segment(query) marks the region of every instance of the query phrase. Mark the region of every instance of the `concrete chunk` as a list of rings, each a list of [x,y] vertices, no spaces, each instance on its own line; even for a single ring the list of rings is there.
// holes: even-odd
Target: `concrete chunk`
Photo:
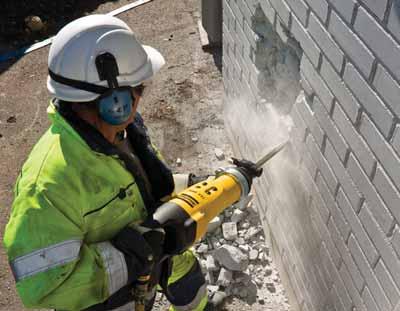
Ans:
[[[208,293],[209,291],[210,295],[212,295],[216,293],[219,289],[219,286],[217,285],[207,285]]]
[[[214,151],[215,155],[218,160],[220,160],[220,161],[225,159],[225,155],[223,151],[221,149],[217,148],[215,148]]]
[[[213,232],[221,225],[222,221],[220,217],[218,216],[214,218],[208,225],[207,232],[209,233]]]
[[[251,276],[247,273],[242,273],[238,275],[235,280],[236,283],[243,283],[244,285],[248,285],[251,281]]]
[[[227,296],[226,292],[218,291],[216,292],[215,292],[213,296],[211,301],[213,305],[217,306],[221,304],[225,299]]]
[[[231,221],[235,223],[238,223],[243,220],[246,215],[246,213],[245,213],[239,209],[235,209],[231,217]]]
[[[214,251],[214,256],[217,261],[224,267],[230,270],[235,271],[243,271],[247,268],[248,264],[248,259],[246,255],[242,253],[242,251],[235,247],[230,245],[223,245],[218,249]]]
[[[269,283],[266,284],[266,286],[269,292],[274,293],[276,292],[276,289],[274,283],[269,282]]]
[[[223,224],[222,225],[222,229],[224,238],[231,241],[237,239],[238,235],[237,227],[236,223],[232,222],[227,222]]]
[[[215,283],[215,278],[212,272],[211,271],[207,271],[205,275],[205,278],[208,284],[214,285]]]
[[[245,237],[245,239],[248,240],[252,239],[258,234],[262,231],[262,228],[258,228],[252,227],[246,232]]]
[[[248,294],[247,291],[248,290],[244,287],[240,290],[239,295],[241,298],[246,298]]]
[[[245,229],[249,229],[250,227],[250,223],[246,222],[245,222],[241,224],[241,228]]]
[[[211,239],[211,243],[213,247],[213,249],[216,249],[220,247],[221,245],[221,244],[218,240],[218,239],[214,237],[212,238]]]
[[[244,239],[245,238],[241,238],[241,237],[237,239],[236,242],[238,245],[244,245],[246,243]]]
[[[233,279],[233,273],[230,271],[224,268],[223,267],[220,271],[217,282],[217,284],[222,286],[226,287],[230,285]]]
[[[229,209],[228,209],[224,211],[224,215],[226,218],[230,218],[232,216],[233,212]]]
[[[204,243],[201,243],[198,247],[196,251],[198,252],[196,253],[202,254],[207,252],[208,250],[208,245]]]
[[[256,260],[258,258],[259,254],[259,253],[256,249],[252,249],[249,253],[249,259],[252,260]]]
[[[216,262],[213,256],[209,255],[207,255],[206,260],[206,269],[209,271],[217,271],[218,269],[217,263]]]
[[[249,252],[250,248],[247,244],[243,245],[239,245],[238,248],[244,252],[247,252],[245,253]]]

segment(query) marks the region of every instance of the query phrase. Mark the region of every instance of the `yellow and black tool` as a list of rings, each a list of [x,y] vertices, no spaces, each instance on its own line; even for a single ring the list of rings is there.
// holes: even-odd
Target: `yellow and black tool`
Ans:
[[[262,166],[285,147],[287,141],[271,149],[265,156],[255,163],[245,160],[241,160],[233,159],[234,166],[218,170],[214,179],[205,181],[195,184],[179,193],[176,197],[158,207],[152,218],[140,225],[149,228],[161,228],[165,231],[164,250],[162,261],[174,255],[180,254],[186,250],[205,235],[209,222],[221,213],[227,208],[249,194],[253,179],[260,176],[262,172]],[[144,311],[144,297],[146,293],[146,288],[150,284],[149,276],[145,276],[136,288],[135,293],[136,298],[135,307],[136,311]]]
[[[154,214],[151,227],[162,227],[166,232],[164,252],[169,255],[173,255],[181,253],[187,249],[194,243],[202,238],[206,233],[209,222],[233,204],[239,201],[242,197],[247,196],[250,190],[253,178],[261,175],[263,165],[275,155],[283,149],[286,144],[286,142],[275,147],[256,163],[244,160],[239,160],[233,159],[234,166],[218,170],[214,179],[201,182],[194,185],[177,194],[176,197],[160,206]]]

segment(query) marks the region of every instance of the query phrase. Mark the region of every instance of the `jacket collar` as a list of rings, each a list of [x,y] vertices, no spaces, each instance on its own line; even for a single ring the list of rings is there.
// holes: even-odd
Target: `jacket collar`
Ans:
[[[172,193],[174,188],[174,183],[172,173],[163,161],[157,157],[157,152],[152,145],[148,136],[142,119],[139,113],[136,114],[134,122],[127,127],[128,136],[149,178],[152,188],[151,192],[147,189],[144,178],[139,174],[140,170],[135,162],[126,154],[122,152],[115,146],[105,139],[101,133],[91,125],[78,117],[68,104],[53,100],[51,104],[54,108],[55,118],[59,117],[61,122],[67,123],[66,125],[71,127],[77,135],[82,140],[95,152],[111,156],[117,156],[124,163],[126,168],[134,177],[146,207],[151,214],[158,207],[160,199]]]
[[[61,102],[55,99],[53,99],[51,103],[54,107],[56,111],[75,131],[79,136],[93,151],[107,155],[117,155],[120,153],[117,147],[116,147],[104,138],[104,136],[94,127],[90,124],[78,117],[74,111],[70,109],[69,105]]]

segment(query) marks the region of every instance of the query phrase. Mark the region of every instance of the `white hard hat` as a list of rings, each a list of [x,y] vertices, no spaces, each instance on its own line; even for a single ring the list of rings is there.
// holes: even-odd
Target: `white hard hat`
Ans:
[[[66,84],[54,81],[54,77],[58,77],[92,84],[107,87],[107,81],[101,81],[95,63],[97,55],[108,52],[114,56],[118,66],[119,74],[117,78],[119,86],[135,86],[152,77],[165,63],[163,56],[155,49],[149,46],[143,45],[137,40],[128,25],[118,18],[106,15],[92,15],[77,19],[63,27],[54,39],[50,48],[48,60],[49,71],[52,76],[47,77],[47,87],[50,93],[58,99],[74,102],[84,102],[96,99],[100,94],[70,86]]]

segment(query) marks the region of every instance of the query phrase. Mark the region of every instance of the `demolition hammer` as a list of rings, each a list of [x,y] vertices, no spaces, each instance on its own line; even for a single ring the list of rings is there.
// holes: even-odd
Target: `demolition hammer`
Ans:
[[[217,170],[214,179],[203,181],[193,185],[177,194],[174,198],[158,207],[152,218],[140,225],[144,227],[157,229],[162,228],[165,232],[165,237],[163,255],[161,262],[167,258],[181,253],[188,249],[197,241],[198,241],[206,234],[208,225],[212,220],[230,206],[248,195],[250,191],[253,179],[262,175],[262,166],[284,148],[287,143],[287,140],[271,149],[268,153],[255,163],[245,160],[232,159],[234,166],[224,168]],[[135,305],[135,311],[144,311],[144,302],[151,276],[148,275],[139,277],[138,283],[134,289]]]

